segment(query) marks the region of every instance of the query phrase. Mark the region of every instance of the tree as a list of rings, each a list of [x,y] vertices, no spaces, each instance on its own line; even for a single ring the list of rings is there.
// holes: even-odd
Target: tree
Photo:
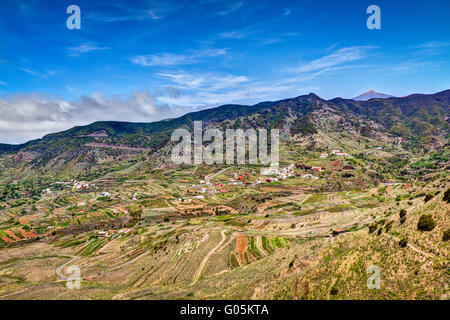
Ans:
[[[431,214],[427,215],[422,215],[419,219],[417,227],[419,231],[430,231],[434,229],[436,225],[436,221],[433,218]]]
[[[430,194],[427,194],[425,197],[424,201],[425,203],[429,201],[434,198],[434,195]]]
[[[450,203],[450,187],[444,194],[443,201],[447,201],[445,202]]]
[[[446,241],[450,240],[450,228],[446,230],[443,235],[442,240],[443,241],[445,242]]]
[[[407,246],[408,240],[405,238],[401,239],[399,242],[399,246],[403,248]]]

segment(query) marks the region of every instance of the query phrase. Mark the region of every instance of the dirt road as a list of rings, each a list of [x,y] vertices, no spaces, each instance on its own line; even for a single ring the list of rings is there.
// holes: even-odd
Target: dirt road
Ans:
[[[216,173],[208,175],[205,177],[205,181],[206,185],[210,188],[212,194],[214,195],[216,191],[213,185],[211,184],[210,179],[214,178],[215,177],[220,174],[229,169],[230,168],[225,168]]]
[[[201,274],[209,259],[217,250],[223,244],[226,239],[225,230],[222,230],[221,232],[222,238],[218,245],[211,250],[205,257],[200,264],[195,274],[194,275],[191,285],[194,285],[200,278]]]
[[[70,256],[72,259],[69,261],[65,263],[56,269],[56,274],[59,278],[61,280],[67,280],[70,278],[68,277],[64,276],[62,272],[63,268],[77,259],[79,258],[76,256]]]

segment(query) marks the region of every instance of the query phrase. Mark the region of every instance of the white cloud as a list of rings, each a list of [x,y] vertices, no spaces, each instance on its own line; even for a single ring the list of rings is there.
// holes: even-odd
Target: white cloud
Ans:
[[[151,55],[139,56],[132,58],[132,62],[139,65],[144,66],[170,66],[189,63],[190,59],[188,56],[168,53],[164,53],[160,55]]]
[[[174,87],[186,93],[174,98],[168,96],[158,99],[162,102],[172,105],[180,105],[193,107],[200,106],[204,108],[230,103],[239,103],[252,104],[262,101],[279,99],[310,92],[317,88],[310,87],[299,87],[291,77],[279,80],[274,79],[268,80],[253,80],[249,79],[245,76],[225,75],[220,75],[209,73],[192,74],[184,72],[178,73],[160,73],[159,75],[170,81]]]
[[[74,56],[78,56],[83,53],[86,53],[94,51],[105,50],[110,49],[107,47],[101,47],[90,44],[83,44],[77,47],[69,48],[69,55]]]
[[[180,88],[187,89],[202,89],[217,90],[221,89],[228,88],[241,84],[248,81],[247,77],[243,76],[238,76],[228,75],[222,76],[214,74],[209,73],[199,74],[193,74],[187,73],[181,72],[183,73],[159,73],[160,76],[170,79],[173,83],[177,84]]]
[[[303,73],[322,70],[326,70],[328,68],[359,60],[366,57],[368,51],[375,47],[367,46],[355,46],[353,47],[341,48],[330,54],[302,65],[292,70]]]
[[[237,30],[226,32],[220,33],[220,37],[224,38],[233,39],[242,39],[248,37],[248,36],[253,34],[259,32],[259,30],[239,29],[241,30]]]
[[[163,92],[159,92],[159,98],[147,92],[134,92],[128,96],[115,95],[111,96],[103,96],[100,92],[90,96],[84,96],[76,101],[69,101],[56,97],[39,94],[17,94],[4,98],[0,98],[0,112],[2,116],[0,120],[0,143],[19,143],[38,138],[48,133],[62,131],[78,125],[85,125],[97,121],[115,121],[150,122],[179,116],[195,109],[190,107],[170,106],[160,101],[165,97],[175,99],[177,95],[176,90],[167,89]]]
[[[432,42],[428,42],[420,44],[421,45],[414,46],[411,48],[415,51],[414,54],[416,55],[420,55],[428,57],[428,56],[433,55],[440,55],[448,52],[450,48],[450,42],[438,42],[434,41]]]
[[[143,55],[137,56],[131,59],[132,62],[139,65],[148,67],[155,66],[168,66],[181,65],[192,64],[197,62],[203,58],[210,58],[224,55],[227,53],[227,49],[223,48],[218,49],[207,49],[197,50],[193,51],[188,54],[183,54],[163,53],[155,55]]]
[[[228,9],[218,12],[219,13],[217,14],[222,16],[230,14],[238,10],[242,7],[244,3],[241,1],[237,1],[239,2],[231,3],[231,4]]]
[[[55,74],[56,72],[57,71],[51,70],[43,72],[39,72],[28,68],[24,68],[20,67],[22,68],[17,68],[20,70],[31,75],[45,79]]]

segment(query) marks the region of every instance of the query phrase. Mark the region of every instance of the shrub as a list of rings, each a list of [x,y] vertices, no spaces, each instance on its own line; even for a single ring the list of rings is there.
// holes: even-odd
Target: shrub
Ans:
[[[400,220],[400,224],[404,224],[405,220],[406,222],[406,217],[402,217]]]
[[[400,218],[401,218],[405,217],[407,212],[406,211],[405,209],[401,209],[399,213]]]
[[[443,235],[442,240],[443,241],[445,242],[446,241],[450,240],[450,228],[446,230]]]
[[[388,222],[385,226],[385,231],[387,232],[391,229],[393,222],[394,221],[392,221]]]
[[[444,194],[443,201],[447,201],[445,202],[450,203],[450,187]]]
[[[382,234],[382,228],[380,228],[377,233],[378,236]]]
[[[373,224],[369,226],[369,233],[373,233],[377,228],[377,224]]]
[[[427,194],[424,199],[424,201],[425,203],[429,201],[434,198],[434,195],[430,194]]]
[[[330,294],[332,295],[336,295],[340,292],[339,291],[336,287],[334,287],[330,290]]]
[[[401,239],[399,242],[399,246],[403,248],[407,246],[408,240],[405,238]]]
[[[427,215],[422,215],[419,220],[417,226],[418,230],[423,231],[430,231],[434,229],[436,225],[436,221],[433,219],[431,214]]]

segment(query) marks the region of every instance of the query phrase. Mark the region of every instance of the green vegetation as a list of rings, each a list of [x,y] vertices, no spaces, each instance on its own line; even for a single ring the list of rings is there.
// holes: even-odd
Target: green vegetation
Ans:
[[[442,240],[443,241],[445,242],[450,240],[450,228],[446,230],[445,230],[443,235]]]
[[[450,187],[449,190],[448,188],[444,194],[443,201],[448,202],[446,203],[450,203]]]
[[[406,238],[404,238],[399,241],[399,246],[403,248],[407,247],[408,241]]]
[[[431,214],[426,214],[428,215],[422,215],[419,220],[417,226],[418,230],[423,231],[430,231],[434,229],[436,225],[436,221],[433,218]]]
[[[272,254],[273,250],[271,246],[268,238],[264,236],[262,238],[262,242],[263,248],[266,252],[270,254],[271,252]]]

